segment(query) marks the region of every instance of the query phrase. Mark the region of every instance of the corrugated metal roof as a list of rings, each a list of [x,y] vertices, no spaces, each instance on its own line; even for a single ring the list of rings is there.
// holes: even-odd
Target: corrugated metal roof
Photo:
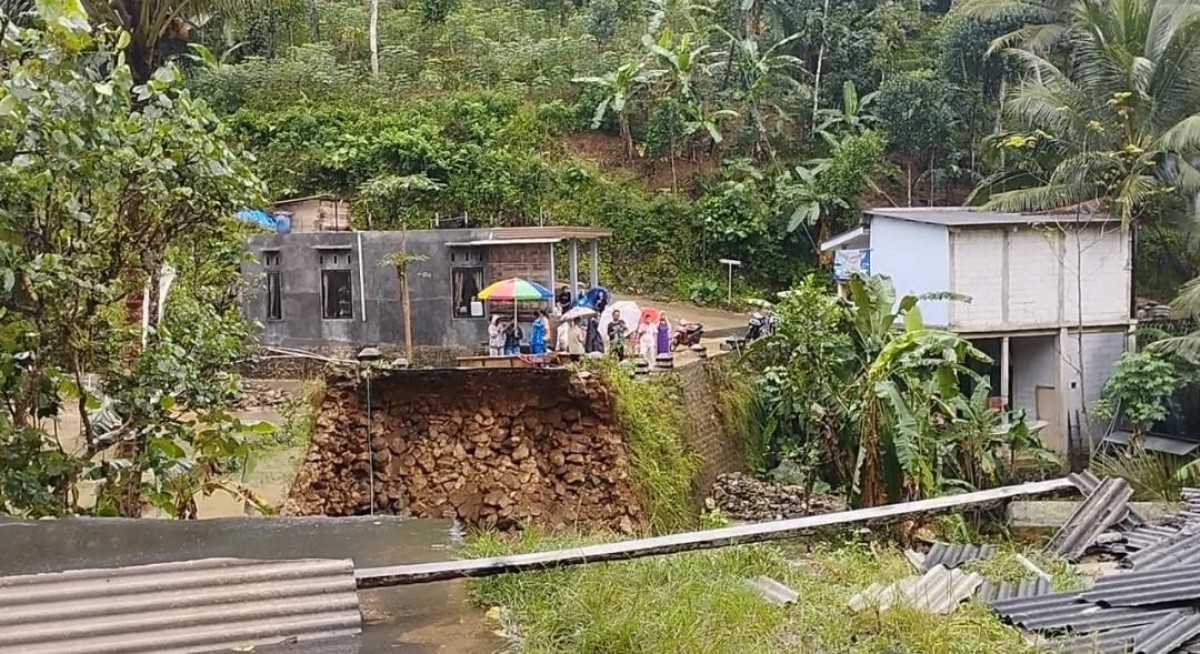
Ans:
[[[1127,562],[1138,571],[1160,569],[1170,566],[1200,564],[1200,530],[1193,525],[1172,536],[1163,539],[1129,556]]]
[[[1034,597],[1051,594],[1052,588],[1050,580],[1040,577],[1029,579],[1024,579],[1016,582],[1008,581],[998,583],[990,581],[984,581],[979,588],[977,598],[981,601],[988,603],[1000,600]]]
[[[951,544],[938,542],[933,545],[923,560],[922,569],[928,571],[940,565],[950,568],[954,568],[969,561],[977,559],[986,559],[992,557],[999,551],[996,545],[990,544],[981,545],[963,544]]]
[[[1068,478],[1084,496],[1091,496],[1099,486],[1102,480],[1089,470],[1086,469],[1078,473],[1069,474]],[[1146,518],[1131,507],[1128,507],[1128,513],[1116,524],[1124,531],[1130,531],[1149,522]]]
[[[1078,633],[1149,624],[1172,612],[1172,609],[1148,610],[1137,608],[1104,608],[1082,600],[1077,592],[1064,592],[1028,598],[994,601],[989,605],[1008,622],[1030,631],[1069,631]]]
[[[966,574],[957,569],[948,569],[943,566],[937,566],[923,575],[909,577],[890,585],[876,583],[850,599],[849,604],[853,610],[862,610],[870,606],[885,610],[900,602],[905,602],[920,610],[931,613],[943,614],[951,612],[963,601],[971,596],[983,581],[983,577],[977,573]]]
[[[1093,588],[1081,594],[1083,600],[1107,607],[1119,607],[1161,605],[1183,602],[1193,602],[1200,598],[1200,564],[1186,567],[1175,567],[1144,572],[1132,572],[1112,574],[1098,578]]]
[[[1143,525],[1123,534],[1124,540],[1127,548],[1133,550],[1145,549],[1165,539],[1175,536],[1180,532],[1180,528],[1163,525]]]
[[[1055,654],[1130,654],[1132,645],[1137,635],[1144,627],[1141,625],[1098,632],[1093,632],[1070,638],[1040,643],[1040,647],[1043,651]]]
[[[1078,560],[1095,541],[1098,536],[1117,523],[1129,518],[1129,510],[1127,504],[1132,495],[1132,489],[1123,479],[1107,477],[1096,486],[1094,491],[1079,505],[1047,546],[1048,550],[1070,560]]]
[[[54,654],[152,652],[164,654],[192,654],[226,651],[234,647],[355,636],[362,630],[352,561],[315,559],[287,561],[258,561],[222,558],[183,562],[5,577],[0,578],[0,654]]]
[[[1200,616],[1192,612],[1175,612],[1146,627],[1135,636],[1132,650],[1137,654],[1169,654],[1195,636],[1200,635]]]

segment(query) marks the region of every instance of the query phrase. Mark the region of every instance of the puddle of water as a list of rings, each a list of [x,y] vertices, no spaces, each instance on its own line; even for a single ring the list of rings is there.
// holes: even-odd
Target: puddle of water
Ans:
[[[300,558],[352,558],[357,568],[442,560],[451,554],[447,549],[452,525],[449,521],[408,519],[383,516],[348,518],[223,518],[193,521],[105,519],[79,518],[30,522],[0,521],[0,575],[54,572],[72,569],[113,567],[218,557],[289,559]],[[438,583],[359,592],[365,625],[361,643],[326,644],[321,648],[293,645],[257,651],[303,653],[320,651],[339,654],[343,652],[423,654],[443,653],[486,654],[501,651],[505,644],[493,632],[483,615],[468,604],[466,586],[461,582]]]

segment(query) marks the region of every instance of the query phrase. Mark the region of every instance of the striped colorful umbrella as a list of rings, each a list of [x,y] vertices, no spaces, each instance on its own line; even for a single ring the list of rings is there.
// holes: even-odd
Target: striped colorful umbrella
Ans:
[[[512,278],[494,283],[479,292],[477,296],[480,300],[514,301],[514,321],[516,321],[516,301],[531,301],[548,300],[553,297],[553,292],[540,284],[519,278]]]

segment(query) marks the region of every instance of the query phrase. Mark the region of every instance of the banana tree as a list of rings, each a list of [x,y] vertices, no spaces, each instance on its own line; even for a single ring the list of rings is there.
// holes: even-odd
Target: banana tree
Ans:
[[[866,111],[877,96],[877,92],[872,92],[860,97],[853,81],[847,80],[843,85],[843,105],[840,110],[824,109],[817,113],[822,122],[818,125],[817,130],[827,141],[836,140],[835,132],[843,128],[851,133],[861,133],[879,121],[876,117]]]
[[[851,493],[860,505],[868,506],[937,494],[960,482],[945,475],[954,456],[949,426],[962,403],[961,381],[966,379],[975,384],[984,383],[980,375],[970,368],[969,363],[991,361],[985,354],[954,333],[925,327],[915,295],[907,295],[897,301],[892,281],[882,276],[867,278],[856,276],[850,283],[850,299],[846,306],[857,350],[863,358],[863,371],[854,382],[850,401],[857,407],[857,455]]]
[[[645,71],[641,62],[621,65],[616,71],[598,77],[579,77],[572,80],[577,83],[594,85],[603,88],[606,94],[597,106],[592,120],[592,129],[599,129],[610,109],[616,116],[621,137],[627,159],[632,159],[634,150],[628,117],[626,110],[632,97],[643,89],[652,76]]]

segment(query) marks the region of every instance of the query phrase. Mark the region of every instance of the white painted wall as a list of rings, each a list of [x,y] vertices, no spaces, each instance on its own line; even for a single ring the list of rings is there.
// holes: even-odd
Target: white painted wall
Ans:
[[[1076,229],[1045,225],[995,226],[950,230],[951,290],[972,298],[971,303],[952,303],[948,319],[953,330],[971,332],[1054,328],[1077,325],[1082,305],[1084,326],[1103,326],[1129,320],[1131,276],[1128,260],[1128,237],[1118,226],[1093,224]]]
[[[951,291],[969,297],[969,302],[954,302],[950,308],[950,326],[956,329],[973,328],[983,331],[1003,325],[1002,282],[1003,278],[1002,233],[999,229],[981,228],[959,231],[950,234],[953,265]]]
[[[872,219],[870,231],[871,243],[871,269],[873,274],[883,274],[891,277],[898,296],[950,291],[949,258],[949,238],[947,227],[878,217]],[[932,326],[946,326],[949,320],[948,303],[943,301],[921,301],[920,306],[925,323]]]
[[[1081,306],[1085,325],[1122,320],[1130,314],[1131,272],[1128,263],[1128,236],[1123,236],[1118,225],[1103,228],[1093,227],[1080,232],[1067,234],[1064,240],[1064,319],[1068,325],[1078,323]],[[1082,302],[1077,301],[1080,286],[1082,286]]]

